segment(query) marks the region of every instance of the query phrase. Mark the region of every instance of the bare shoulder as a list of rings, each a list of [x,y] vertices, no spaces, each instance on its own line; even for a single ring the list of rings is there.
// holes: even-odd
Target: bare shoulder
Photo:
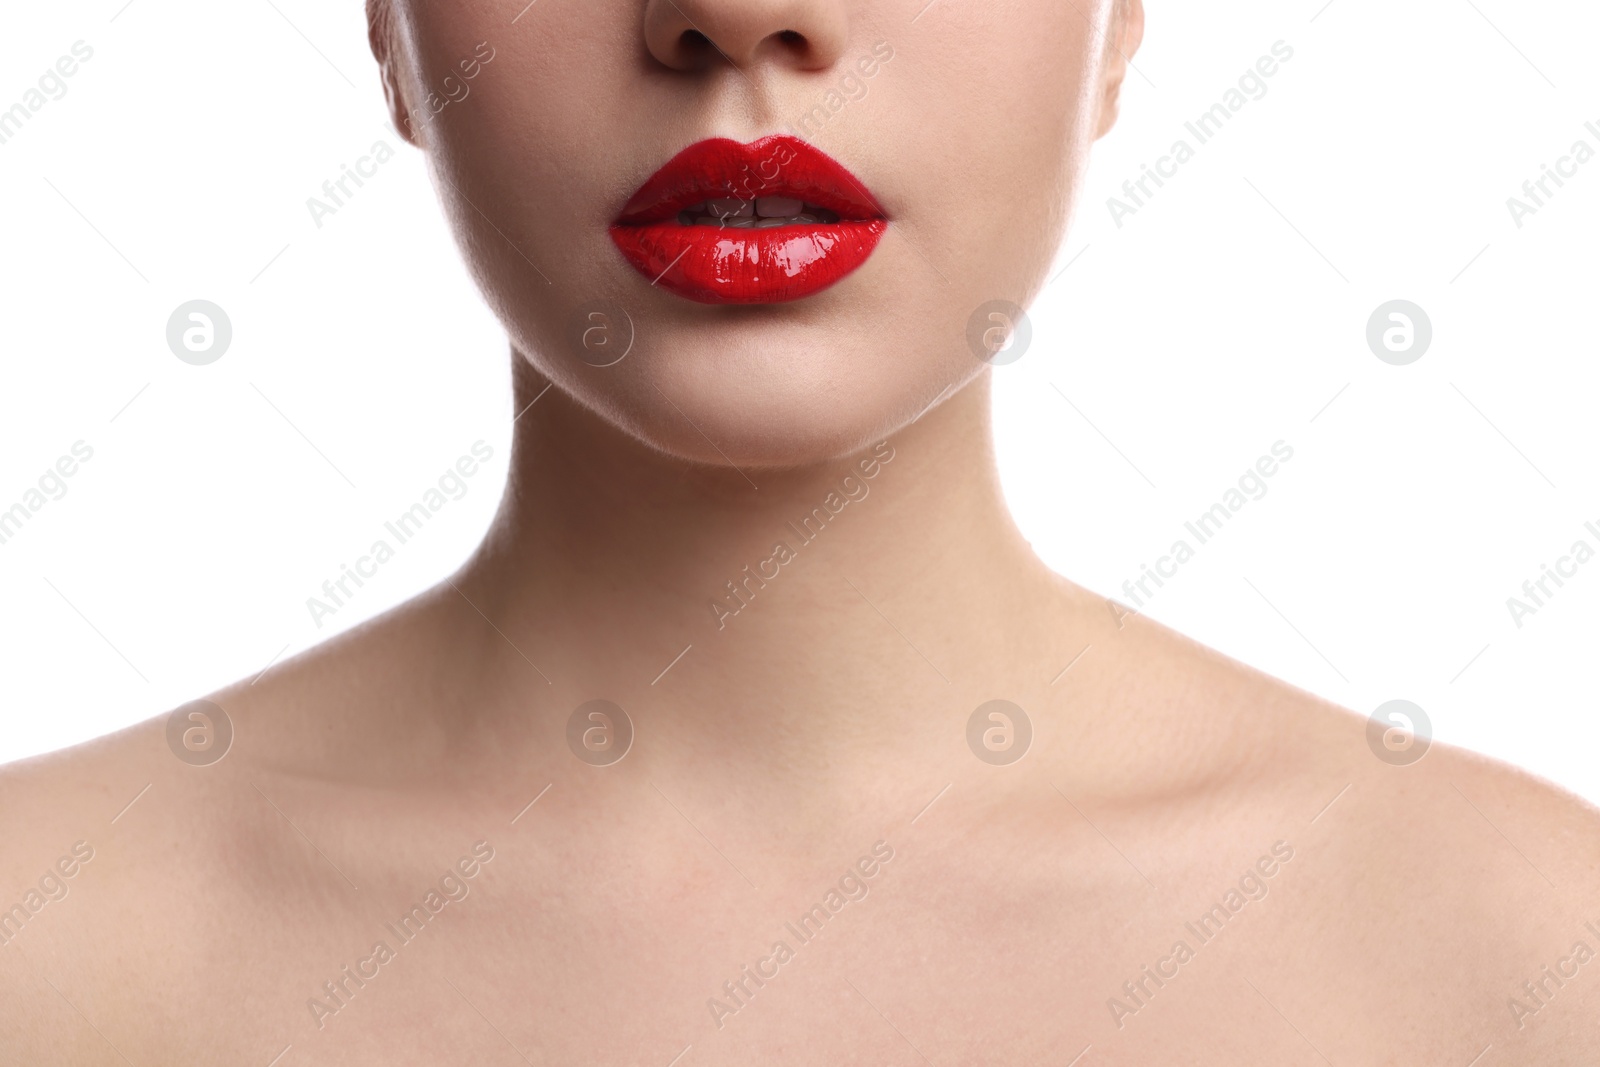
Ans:
[[[100,1063],[108,1051],[77,1018],[84,1008],[83,976],[61,962],[92,958],[91,946],[100,934],[139,909],[122,876],[127,855],[147,854],[153,842],[134,814],[164,773],[159,723],[145,723],[92,742],[0,768],[0,813],[9,831],[0,838],[0,998],[7,1003],[8,1025],[0,1030],[0,1061]],[[126,938],[117,938],[119,950],[127,949]]]
[[[163,768],[157,754],[164,753],[161,737],[163,720],[154,719],[80,745],[0,766],[0,809],[10,830],[0,841],[0,885],[11,885],[46,854],[75,841],[105,840],[127,808]]]
[[[1265,1020],[1294,1020],[1333,1061],[1400,1062],[1412,1057],[1468,1062],[1487,1046],[1539,1055],[1541,1063],[1576,1063],[1600,1044],[1594,1018],[1600,1006],[1600,810],[1567,790],[1517,768],[1423,736],[1398,706],[1382,719],[1340,708],[1143,620],[1125,622],[1119,638],[1151,677],[1161,678],[1132,710],[1169,775],[1188,786],[1176,804],[1212,818],[1200,839],[1224,854],[1275,841],[1291,842],[1295,854],[1274,900],[1260,909],[1259,938],[1240,948],[1241,966],[1255,975],[1249,996]],[[1372,1020],[1371,1028],[1341,1024],[1339,1018]]]
[[[182,988],[197,997],[248,996],[242,968],[216,968],[217,945],[275,945],[248,917],[299,892],[317,856],[294,829],[292,798],[324,797],[340,760],[327,754],[363,729],[335,711],[355,720],[412,680],[392,667],[408,628],[383,620],[280,665],[254,686],[251,678],[115,733],[78,746],[0,767],[0,815],[8,830],[0,839],[0,995],[12,1023],[0,1028],[0,1062],[122,1063],[117,1050],[157,1049],[172,1036],[147,1031],[171,1013],[161,999]]]
[[[1600,908],[1600,812],[1581,798],[1507,764],[1436,743],[1412,765],[1393,765],[1374,757],[1305,829],[1303,910],[1284,917],[1284,933],[1306,946],[1354,1007],[1389,1021],[1369,1051],[1401,1039],[1393,1031],[1409,1027],[1415,1055],[1475,1055],[1490,1046],[1540,1056],[1540,1063],[1578,1063],[1600,1043],[1593,1020],[1600,998]]]

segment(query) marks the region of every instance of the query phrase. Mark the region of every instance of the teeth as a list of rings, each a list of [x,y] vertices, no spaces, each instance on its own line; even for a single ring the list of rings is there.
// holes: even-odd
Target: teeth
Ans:
[[[700,225],[742,229],[759,228],[764,229],[796,224],[832,224],[840,221],[838,213],[810,205],[793,198],[767,197],[753,200],[726,199],[710,200],[679,212],[677,219],[681,225]]]
[[[804,209],[804,203],[797,199],[778,197],[761,197],[755,201],[755,212],[764,219],[769,218],[789,218],[799,215]]]

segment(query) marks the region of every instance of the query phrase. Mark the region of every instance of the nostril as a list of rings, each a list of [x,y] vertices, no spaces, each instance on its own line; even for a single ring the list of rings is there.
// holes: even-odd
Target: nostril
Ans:
[[[788,54],[792,61],[804,63],[811,58],[814,42],[804,34],[793,29],[785,29],[772,35],[769,40],[778,51]]]
[[[658,38],[661,48],[651,50],[669,67],[685,71],[699,71],[717,63],[718,57],[734,66],[759,59],[763,54],[784,55],[787,62],[803,65],[810,63],[817,48],[818,38],[794,29],[774,30],[755,41],[753,34],[748,42],[736,29],[729,41],[710,35],[692,25],[684,26],[685,19],[669,29],[675,36]],[[729,55],[729,42],[734,46],[733,55]],[[677,3],[667,0],[676,11]]]

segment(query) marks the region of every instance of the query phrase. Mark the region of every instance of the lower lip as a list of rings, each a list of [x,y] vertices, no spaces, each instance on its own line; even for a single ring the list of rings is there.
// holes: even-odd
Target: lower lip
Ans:
[[[756,229],[681,224],[675,220],[637,225],[614,224],[610,235],[627,260],[653,284],[689,300],[709,304],[758,304],[794,301],[821,292],[855,271],[871,256],[888,225],[882,218],[821,224],[807,223]]]

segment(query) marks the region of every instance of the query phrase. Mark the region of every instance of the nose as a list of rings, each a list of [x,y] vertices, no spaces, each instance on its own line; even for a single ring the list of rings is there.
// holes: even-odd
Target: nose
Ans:
[[[648,0],[645,15],[645,37],[652,56],[663,65],[678,71],[698,71],[723,62],[744,69],[763,61],[780,63],[798,70],[823,70],[837,63],[846,47],[847,27],[843,0]]]

